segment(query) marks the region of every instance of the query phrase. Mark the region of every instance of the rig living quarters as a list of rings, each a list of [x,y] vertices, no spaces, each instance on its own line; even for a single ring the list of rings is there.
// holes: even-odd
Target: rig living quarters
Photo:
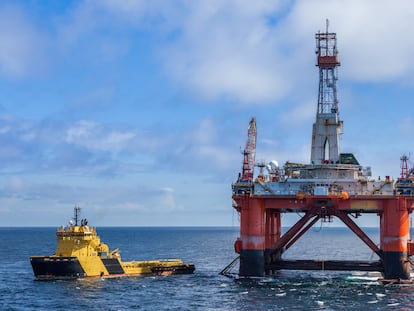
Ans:
[[[413,183],[409,176],[406,157],[402,158],[402,177],[395,184],[388,176],[383,180],[372,180],[370,167],[362,167],[352,153],[340,153],[339,138],[342,133],[342,122],[339,118],[336,83],[337,79],[337,68],[340,64],[336,46],[336,33],[329,33],[326,26],[326,33],[316,33],[316,43],[317,65],[319,69],[319,88],[317,113],[312,134],[311,164],[286,163],[281,169],[275,161],[268,164],[258,164],[260,171],[257,178],[253,178],[254,163],[256,144],[256,122],[254,118],[250,121],[242,170],[237,181],[232,184],[234,208],[240,213],[240,236],[235,243],[235,251],[240,254],[239,276],[246,277],[272,275],[279,270],[341,270],[380,271],[386,280],[410,280],[410,256],[414,254],[414,244],[410,239],[410,226],[409,215],[414,208]],[[289,248],[318,221],[329,221],[336,216],[348,227],[374,252],[378,255],[379,260],[374,261],[302,260],[283,260],[282,253]],[[380,217],[380,246],[376,245],[353,220],[350,216],[358,217],[363,213],[374,213]],[[303,213],[302,217],[282,235],[281,213]],[[221,273],[228,273],[232,264]],[[264,174],[265,166],[269,174]]]

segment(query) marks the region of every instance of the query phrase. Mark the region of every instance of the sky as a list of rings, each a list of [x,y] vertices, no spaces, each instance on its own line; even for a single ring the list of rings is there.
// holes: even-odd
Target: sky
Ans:
[[[0,226],[61,226],[73,216],[73,206],[79,206],[90,224],[98,226],[237,226],[239,219],[232,207],[231,186],[241,169],[248,124],[251,117],[257,118],[257,160],[309,163],[312,125],[316,116],[318,81],[315,51],[315,32],[324,31],[326,18],[330,20],[330,31],[337,33],[340,62],[338,88],[340,118],[344,121],[344,133],[341,139],[341,152],[354,152],[361,165],[372,167],[373,176],[400,176],[400,156],[414,152],[413,134],[414,130],[414,43],[411,32],[414,27],[414,5],[412,1],[358,0],[258,0],[254,1],[234,0],[100,0],[90,1],[2,0],[0,7]]]

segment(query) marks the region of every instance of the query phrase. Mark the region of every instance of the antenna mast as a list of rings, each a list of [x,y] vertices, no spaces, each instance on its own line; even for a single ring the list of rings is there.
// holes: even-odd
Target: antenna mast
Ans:
[[[79,207],[75,207],[74,210],[74,216],[73,220],[75,221],[75,226],[78,226],[78,222],[80,217],[80,212],[81,208]]]

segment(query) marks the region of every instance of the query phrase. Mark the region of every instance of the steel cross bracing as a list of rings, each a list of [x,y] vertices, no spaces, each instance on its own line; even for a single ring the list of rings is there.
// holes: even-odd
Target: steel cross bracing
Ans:
[[[375,213],[381,217],[381,222],[387,222],[388,214],[392,214],[390,224],[385,224],[382,230],[399,232],[401,223],[396,223],[395,219],[401,219],[411,213],[414,209],[414,197],[410,196],[357,196],[345,199],[335,196],[302,196],[298,197],[286,196],[270,196],[262,197],[246,194],[242,195],[233,195],[236,209],[243,214],[248,210],[262,206],[264,216],[268,213],[294,213],[305,213],[287,232],[277,238],[265,251],[264,273],[270,275],[276,270],[284,269],[301,270],[345,270],[376,271],[383,272],[387,270],[386,264],[387,260],[383,250],[375,244],[355,222],[349,216],[358,217],[365,213]],[[371,249],[380,259],[374,262],[347,260],[343,261],[333,260],[320,261],[310,260],[282,260],[282,254],[288,249],[318,221],[327,217],[337,217]],[[275,224],[267,221],[267,217],[265,216],[262,233],[265,239],[271,238],[265,232],[276,231],[268,227],[281,226],[280,222]],[[410,256],[414,249],[414,244],[410,241],[406,241]],[[396,243],[404,243],[404,237]],[[258,238],[257,231],[254,238]],[[401,245],[394,245],[398,249]]]

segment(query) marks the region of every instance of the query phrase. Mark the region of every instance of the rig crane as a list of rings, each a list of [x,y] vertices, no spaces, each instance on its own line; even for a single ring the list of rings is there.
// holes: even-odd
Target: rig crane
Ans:
[[[243,152],[243,159],[242,172],[239,180],[251,182],[253,179],[254,169],[254,165],[256,149],[256,139],[257,135],[256,126],[256,120],[253,116],[249,123],[248,131],[248,135],[245,148]]]

